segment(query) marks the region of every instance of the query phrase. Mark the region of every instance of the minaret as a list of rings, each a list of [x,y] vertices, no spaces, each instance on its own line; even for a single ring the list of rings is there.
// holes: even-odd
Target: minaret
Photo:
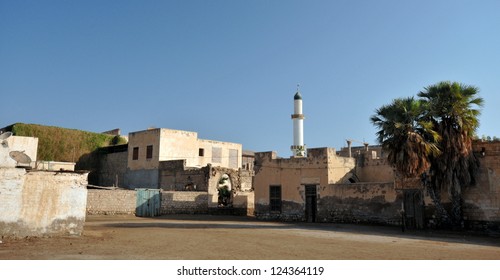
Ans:
[[[291,147],[292,152],[294,157],[304,157],[306,153],[306,148],[304,144],[303,129],[303,124],[304,116],[302,110],[302,97],[298,88],[294,98],[294,113],[291,117],[293,121],[293,144]]]

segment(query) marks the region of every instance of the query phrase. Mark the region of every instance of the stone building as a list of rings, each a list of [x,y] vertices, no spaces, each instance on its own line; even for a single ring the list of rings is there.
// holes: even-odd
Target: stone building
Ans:
[[[242,144],[199,139],[196,132],[183,131],[160,128],[129,133],[129,144],[103,148],[99,149],[98,185],[121,187],[131,189],[142,188],[161,189],[162,198],[160,214],[180,213],[198,213],[221,212],[232,214],[253,214],[254,205],[252,184],[253,172],[253,153],[249,152],[242,153]],[[245,161],[243,166],[243,157]]]
[[[367,150],[362,150],[350,157],[339,156],[333,148],[308,149],[306,158],[278,158],[274,152],[256,153],[254,186],[255,192],[255,214],[258,218],[291,221],[361,223],[401,225],[404,212],[406,226],[413,228],[432,227],[436,225],[437,212],[432,200],[420,178],[402,181],[396,178],[392,168],[385,158],[376,157],[377,147],[372,150],[369,146]],[[487,229],[500,230],[500,142],[489,142],[475,141],[473,145],[474,152],[480,160],[480,166],[476,183],[463,189],[463,211],[466,228]],[[442,190],[441,197],[445,208],[450,208],[448,190]]]
[[[186,167],[193,167],[200,168],[208,165],[236,169],[240,168],[242,163],[242,144],[199,139],[196,132],[192,132],[160,128],[129,133],[127,168],[125,176],[125,185],[131,188],[140,187],[146,187],[159,188],[159,177],[161,162],[176,160],[185,160]]]
[[[387,160],[387,156],[380,146],[371,146],[366,143],[362,146],[351,147],[353,140],[348,140],[348,147],[337,152],[332,148],[307,149],[306,153],[297,155],[296,150],[290,158],[280,158],[273,152],[255,153],[254,179],[255,203],[255,216],[262,219],[273,219],[291,221],[361,223],[400,225],[404,222],[407,227],[413,228],[434,227],[437,223],[437,209],[425,187],[428,177],[405,180],[398,179]],[[473,145],[474,152],[479,159],[481,164],[475,185],[464,188],[462,192],[465,226],[471,228],[482,227],[499,230],[500,223],[500,142],[489,142],[475,141]],[[441,190],[442,205],[446,208],[451,208],[448,190]],[[295,113],[297,110],[297,101],[294,97]],[[297,115],[292,115],[292,119],[297,123]],[[294,128],[294,139],[298,131],[303,132]],[[303,119],[302,111],[299,107],[301,120]]]

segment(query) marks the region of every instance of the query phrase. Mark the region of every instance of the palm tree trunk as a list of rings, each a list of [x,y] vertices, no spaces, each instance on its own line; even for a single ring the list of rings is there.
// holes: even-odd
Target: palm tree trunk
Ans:
[[[436,189],[431,186],[427,186],[427,190],[436,208],[436,209],[438,216],[438,225],[450,225],[451,221],[450,216],[444,207],[441,202],[440,195],[436,193]]]

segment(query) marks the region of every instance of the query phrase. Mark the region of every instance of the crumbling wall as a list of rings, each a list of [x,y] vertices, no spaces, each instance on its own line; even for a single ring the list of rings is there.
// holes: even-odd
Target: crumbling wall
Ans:
[[[387,158],[373,158],[370,152],[365,152],[358,157],[358,162],[356,166],[356,175],[360,182],[390,182],[394,181],[394,173],[393,169],[389,163],[388,164]]]
[[[89,215],[100,215],[135,214],[136,208],[136,190],[124,190],[116,189],[112,190],[100,189],[89,189],[88,192],[86,213]]]
[[[253,189],[249,183],[252,182],[253,172],[247,170],[226,168],[224,167],[215,167],[211,166],[209,171],[208,182],[208,205],[210,213],[217,214],[242,215],[253,215],[254,211],[254,193]],[[218,191],[220,180],[225,174],[229,177],[231,188],[231,195],[229,207],[222,207],[219,204],[219,196]]]
[[[161,161],[159,165],[159,184],[160,188],[166,191],[208,191],[208,179],[210,167],[208,166],[201,168],[186,168],[186,160],[174,160],[172,161]]]
[[[486,228],[500,230],[500,141],[486,142],[476,141],[473,146],[475,154],[479,157],[480,167],[476,177],[477,181],[475,185],[464,188],[462,193],[464,202],[464,219],[469,227],[476,228]]]
[[[326,222],[355,223],[394,224],[400,224],[401,220],[400,210],[401,208],[402,197],[395,191],[393,183],[356,183],[354,184],[337,184],[319,188],[318,192],[319,196],[317,203],[317,221]]]
[[[27,173],[24,169],[16,168],[0,168],[0,203],[2,210],[0,214],[0,235],[19,237],[32,236],[75,235],[80,235],[83,230],[87,197],[87,173],[53,172],[37,171]]]

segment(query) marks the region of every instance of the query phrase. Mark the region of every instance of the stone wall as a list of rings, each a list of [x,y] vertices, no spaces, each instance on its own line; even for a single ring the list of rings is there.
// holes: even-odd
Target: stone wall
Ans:
[[[319,188],[318,192],[317,211],[317,222],[358,223],[385,224],[400,224],[401,220],[400,213],[402,198],[394,189],[394,183],[358,183],[354,184],[337,184]]]
[[[125,151],[113,153],[108,153],[100,155],[99,160],[99,169],[97,170],[98,186],[106,186],[125,187],[125,174],[127,170],[127,161],[128,153],[125,149]]]
[[[136,190],[121,190],[117,189],[113,190],[97,189],[89,189],[87,199],[87,207],[86,211],[87,215],[98,215],[135,214],[136,208]]]
[[[160,212],[162,215],[169,214],[204,214],[208,213],[208,196],[207,192],[192,192],[184,191],[180,192],[172,191],[161,191],[161,207]]]
[[[25,169],[15,168],[0,168],[0,204],[1,208],[0,215],[0,235],[17,237],[34,236],[77,235],[82,234],[85,218],[85,213],[87,198],[87,173],[33,171],[27,173]]]
[[[201,168],[186,168],[186,160],[175,160],[173,161],[161,161],[159,167],[159,184],[160,188],[166,191],[208,191],[208,179],[210,170],[209,166]]]
[[[477,181],[475,185],[463,189],[464,209],[464,218],[468,226],[473,227],[482,227],[493,228],[500,230],[500,141],[487,142],[477,141],[473,143],[474,153],[478,156],[480,163],[480,167],[477,177]]]

